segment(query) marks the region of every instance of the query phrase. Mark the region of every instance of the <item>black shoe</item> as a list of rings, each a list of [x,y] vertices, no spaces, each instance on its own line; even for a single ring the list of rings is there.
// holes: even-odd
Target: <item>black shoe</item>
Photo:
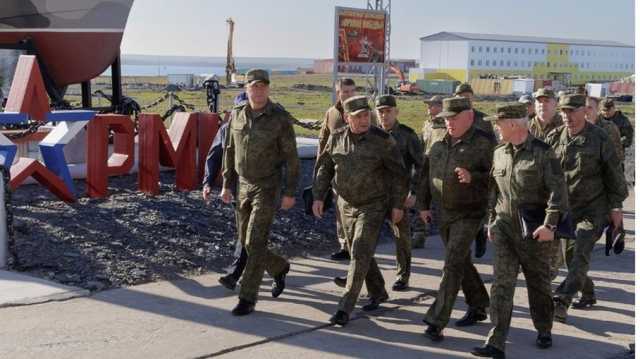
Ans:
[[[551,333],[539,333],[536,340],[536,346],[541,349],[546,349],[551,347],[552,345],[552,340]]]
[[[471,353],[472,355],[480,357],[485,357],[497,359],[504,359],[506,354],[502,351],[490,345],[486,345],[483,347],[475,347]]]
[[[400,280],[398,280],[393,284],[392,289],[394,291],[403,291],[408,289],[408,283]]]
[[[335,277],[333,281],[334,281],[335,285],[339,287],[344,288],[346,287],[347,279],[343,277]]]
[[[233,308],[232,313],[235,316],[242,316],[247,315],[253,312],[255,307],[255,303],[242,299],[241,298],[235,308]]]
[[[331,254],[330,258],[333,260],[350,260],[350,256],[349,252],[345,249],[343,249],[341,250],[336,252],[332,254]]]
[[[476,258],[480,258],[483,257],[486,252],[487,246],[487,234],[486,230],[483,225],[478,232],[475,239],[475,247],[474,254]]]
[[[429,325],[425,331],[424,334],[434,342],[439,342],[443,340],[444,340],[444,336],[442,333],[442,329],[440,329],[432,325]]]
[[[330,323],[336,325],[344,326],[348,323],[349,319],[349,315],[346,312],[339,310],[330,318]]]
[[[290,265],[288,262],[284,270],[281,274],[275,276],[273,281],[272,288],[272,298],[276,298],[284,291],[285,287],[285,280],[286,276],[290,269]]]
[[[483,321],[487,319],[487,315],[485,309],[473,308],[469,307],[463,318],[455,322],[455,326],[462,327],[471,326],[475,324],[480,321]]]
[[[591,307],[597,303],[596,299],[593,297],[586,297],[582,296],[580,299],[572,303],[572,308],[577,309],[586,309]]]
[[[362,307],[362,310],[367,312],[372,311],[378,309],[381,303],[385,302],[389,299],[388,295],[384,295],[384,296],[377,298],[371,298],[368,304],[367,304]]]
[[[237,280],[235,277],[230,274],[218,278],[218,281],[221,285],[230,290],[234,290],[236,286]]]

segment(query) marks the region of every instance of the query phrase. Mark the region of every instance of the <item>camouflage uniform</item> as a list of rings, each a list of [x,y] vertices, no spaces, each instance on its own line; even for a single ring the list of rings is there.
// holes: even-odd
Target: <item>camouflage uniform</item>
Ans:
[[[381,228],[387,216],[390,201],[393,208],[402,209],[408,192],[409,181],[397,146],[391,136],[379,128],[372,126],[367,133],[354,134],[347,125],[331,134],[324,150],[318,160],[318,171],[313,187],[314,200],[321,200],[331,184],[339,196],[337,202],[347,238],[347,247],[351,256],[345,290],[338,309],[350,315],[353,310],[364,282],[370,297],[379,299],[388,297],[385,287],[384,280],[374,257],[375,249]],[[366,97],[358,96],[350,99],[344,106],[355,100],[354,106],[363,105],[368,109]]]
[[[587,291],[592,282],[587,276],[592,250],[608,221],[608,215],[612,209],[622,208],[622,201],[627,197],[628,192],[618,157],[614,147],[606,132],[600,128],[587,122],[583,130],[575,136],[570,136],[567,128],[563,126],[551,131],[546,140],[553,148],[560,161],[568,188],[570,209],[576,229],[575,233],[576,239],[567,242],[566,256],[567,260],[568,274],[564,282],[556,289],[557,300],[567,308],[573,296],[586,285]],[[570,108],[584,107],[584,95],[568,95],[561,99],[560,104]]]
[[[612,122],[605,120],[601,117],[597,117],[595,125],[605,130],[607,133],[615,148],[615,151],[621,161],[623,161],[625,157],[624,149],[621,138],[620,132],[617,126]]]
[[[344,120],[344,111],[341,103],[339,100],[337,103],[326,111],[324,120],[320,130],[319,137],[318,152],[316,158],[319,158],[326,144],[331,133],[342,127],[346,126],[346,122]],[[336,235],[341,249],[346,249],[346,236],[341,221],[339,210],[336,205]],[[317,162],[316,164],[316,172],[317,170]]]
[[[549,123],[544,124],[537,115],[531,118],[530,123],[529,130],[532,135],[537,138],[544,141],[547,135],[554,129],[563,125],[562,116],[557,112],[552,118]]]
[[[486,114],[480,111],[474,110],[473,109],[474,115],[474,126],[482,130],[486,133],[491,135],[493,138],[494,142],[496,142],[497,137],[494,131],[494,129],[491,123],[487,121],[484,121]]]
[[[519,206],[523,204],[546,207],[546,216],[544,224],[556,226],[562,212],[566,212],[568,208],[567,190],[562,170],[553,150],[549,145],[530,134],[522,145],[504,144],[497,147],[494,153],[492,173],[492,180],[497,188],[496,204],[490,220],[495,250],[494,263],[494,274],[495,280],[491,288],[491,321],[494,326],[485,343],[504,351],[513,309],[513,299],[520,266],[525,275],[531,315],[535,327],[539,333],[551,333],[554,307],[551,290],[550,260],[554,247],[552,242],[542,242],[523,238],[518,211]],[[498,105],[498,115],[491,120],[526,117],[526,107],[521,104]]]
[[[270,227],[279,204],[282,167],[286,164],[284,196],[294,196],[297,186],[299,171],[299,162],[291,115],[280,105],[269,101],[261,113],[255,113],[247,103],[236,106],[232,111],[224,155],[223,188],[230,189],[237,180],[238,186],[237,206],[239,238],[249,254],[240,289],[239,298],[256,304],[260,284],[265,270],[273,277],[280,275],[285,271],[288,265],[287,261],[267,249],[267,243]]]
[[[436,299],[426,314],[424,320],[429,325],[442,328],[447,325],[458,291],[462,285],[466,301],[470,308],[486,309],[489,305],[489,297],[481,279],[471,260],[469,247],[475,237],[485,215],[488,202],[488,186],[492,155],[495,144],[492,136],[472,125],[469,130],[455,143],[448,134],[440,141],[434,143],[424,164],[418,194],[417,209],[422,210],[429,210],[432,200],[439,206],[441,216],[439,225],[441,236],[445,244],[445,261],[442,278]],[[438,117],[450,116],[471,108],[468,99],[456,97],[444,100],[445,109]],[[470,171],[472,179],[471,183],[460,183],[454,170],[457,166]]]
[[[422,172],[423,154],[422,144],[418,136],[411,128],[396,121],[395,125],[391,129],[386,132],[392,136],[401,154],[407,175],[411,180],[410,192],[414,195],[419,184],[419,176]],[[391,228],[396,242],[396,257],[397,265],[396,280],[406,284],[409,280],[411,263],[411,240],[410,217],[409,211],[405,208],[403,217],[401,221],[395,224],[390,223]],[[386,95],[379,98],[376,102],[376,108],[384,107],[390,95]],[[395,98],[389,107],[396,107]]]
[[[634,129],[629,120],[623,113],[617,110],[612,118],[608,118],[601,114],[599,117],[605,120],[613,122],[618,128],[620,133],[622,144],[625,149],[631,145],[633,141],[634,135]],[[605,107],[607,104],[605,101]],[[624,157],[621,159],[624,160]]]

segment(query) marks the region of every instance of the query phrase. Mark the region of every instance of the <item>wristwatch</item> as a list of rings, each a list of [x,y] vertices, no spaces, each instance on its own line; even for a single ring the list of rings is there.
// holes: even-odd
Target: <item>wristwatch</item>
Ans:
[[[557,226],[555,225],[547,224],[543,225],[548,229],[553,232],[556,232],[557,228]]]

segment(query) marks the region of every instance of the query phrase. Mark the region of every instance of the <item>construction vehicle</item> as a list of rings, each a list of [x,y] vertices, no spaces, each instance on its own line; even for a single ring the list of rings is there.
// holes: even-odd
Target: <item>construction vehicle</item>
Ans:
[[[233,39],[234,29],[235,23],[232,18],[228,18],[226,21],[229,26],[229,30],[227,50],[227,57],[225,70],[226,74],[226,85],[229,86],[236,81],[235,80],[236,69],[235,62],[233,55]]]
[[[404,75],[402,71],[396,66],[392,64],[389,65],[389,70],[395,74],[399,77],[399,81],[396,90],[401,94],[412,94],[416,95],[420,94],[420,90],[415,83],[412,83],[406,80]]]

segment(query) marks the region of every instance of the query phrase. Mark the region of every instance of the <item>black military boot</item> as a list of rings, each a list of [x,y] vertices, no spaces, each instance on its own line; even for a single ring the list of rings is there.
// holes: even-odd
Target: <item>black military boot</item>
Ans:
[[[596,304],[597,302],[595,298],[596,297],[587,297],[583,295],[580,299],[572,303],[572,308],[577,309],[586,309],[590,308]]]
[[[219,277],[218,281],[221,285],[230,290],[234,290],[236,286],[238,279],[232,274],[227,274],[227,275],[220,277]]]
[[[338,310],[330,319],[330,323],[336,325],[344,326],[348,323],[349,319],[349,315],[345,312],[341,310]]]
[[[392,289],[394,291],[403,291],[408,289],[408,284],[406,281],[398,280],[393,284]]]
[[[463,318],[455,322],[455,326],[462,327],[471,326],[477,323],[477,322],[486,320],[487,318],[486,310],[483,308],[475,308],[469,307]]]
[[[345,249],[342,249],[338,251],[331,254],[330,258],[333,260],[339,261],[340,260],[350,260],[350,256],[349,252]]]
[[[546,349],[551,347],[552,345],[552,338],[551,333],[539,333],[536,340],[536,346],[541,349]]]
[[[480,357],[485,357],[497,359],[504,359],[505,357],[505,353],[497,348],[493,346],[489,345],[486,345],[482,347],[475,347],[471,353],[472,355]]]
[[[286,276],[290,269],[290,265],[288,262],[284,270],[281,274],[275,276],[273,281],[272,288],[272,298],[276,298],[284,291],[285,287],[285,280]]]
[[[380,304],[387,301],[390,298],[386,294],[382,296],[377,298],[370,298],[370,299],[369,303],[363,306],[362,309],[364,311],[373,311],[379,308]]]
[[[442,329],[432,325],[428,325],[427,329],[425,331],[425,336],[426,336],[434,342],[439,342],[443,340],[444,340],[444,336],[442,333]]]
[[[247,315],[253,312],[255,307],[255,303],[242,299],[240,299],[237,305],[233,308],[232,313],[235,316],[242,316]]]
[[[342,288],[346,287],[347,279],[344,277],[335,277],[333,281],[334,281],[335,285]]]

